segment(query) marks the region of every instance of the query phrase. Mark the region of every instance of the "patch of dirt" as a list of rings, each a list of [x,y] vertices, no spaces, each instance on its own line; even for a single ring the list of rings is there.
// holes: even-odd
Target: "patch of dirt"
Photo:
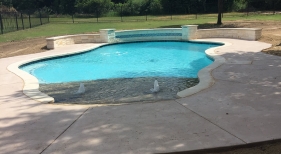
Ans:
[[[48,50],[46,46],[46,38],[36,38],[32,39],[13,42],[10,42],[0,43],[0,58],[3,58],[16,56],[30,54],[42,52],[44,52]]]

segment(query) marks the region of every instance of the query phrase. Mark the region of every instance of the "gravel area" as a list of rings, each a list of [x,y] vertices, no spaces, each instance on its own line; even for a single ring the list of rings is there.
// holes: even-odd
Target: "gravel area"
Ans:
[[[52,84],[40,84],[40,91],[47,94],[55,99],[55,103],[81,104],[117,104],[121,103],[144,102],[150,102],[162,100],[167,100],[174,99],[177,97],[176,93],[185,89],[196,85],[200,81],[196,78],[164,78],[126,78],[120,79],[99,80],[79,82],[60,83]],[[156,93],[152,93],[150,90],[153,86],[156,79],[158,82],[160,87],[160,91]],[[75,94],[79,87],[80,83],[84,83],[86,90],[86,92],[82,94]]]

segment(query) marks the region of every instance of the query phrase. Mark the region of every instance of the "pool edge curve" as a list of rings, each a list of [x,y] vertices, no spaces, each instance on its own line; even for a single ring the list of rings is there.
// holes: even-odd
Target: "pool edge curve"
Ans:
[[[222,41],[216,41],[204,40],[196,39],[198,40],[193,40],[190,42],[194,42],[213,43],[223,43],[223,45],[221,46],[210,48],[205,51],[206,55],[214,59],[214,62],[211,64],[202,69],[198,72],[198,76],[199,82],[198,84],[194,86],[183,90],[177,93],[177,97],[180,98],[188,97],[189,96],[193,95],[210,87],[215,83],[215,81],[212,76],[211,73],[214,69],[220,66],[225,63],[225,58],[215,53],[215,50],[221,48],[232,45],[231,43]]]
[[[92,49],[94,49],[104,45],[107,45],[109,43],[100,43],[96,46],[81,50],[68,52],[64,53],[59,53],[47,55],[20,61],[10,64],[7,68],[7,69],[15,74],[20,77],[24,81],[23,92],[24,94],[32,99],[37,101],[41,103],[54,103],[55,99],[46,94],[41,92],[39,89],[39,83],[37,78],[26,72],[19,69],[20,66],[31,62],[43,59],[56,57],[69,55],[86,52]],[[223,64],[226,60],[221,56],[219,55],[214,52],[216,49],[224,47],[229,46],[232,44],[230,43],[221,41],[199,40],[200,39],[196,40],[188,41],[190,42],[215,43],[222,43],[223,45],[221,46],[210,48],[205,51],[206,55],[214,59],[214,62],[206,67],[202,69],[198,72],[199,83],[196,86],[185,89],[184,90],[177,93],[177,97],[181,98],[190,96],[210,87],[214,84],[214,80],[211,74],[211,71],[216,68]]]
[[[55,101],[55,99],[46,94],[41,92],[39,89],[39,82],[37,78],[30,74],[18,68],[22,65],[35,61],[43,59],[56,57],[69,55],[86,52],[92,49],[97,48],[101,46],[108,44],[106,43],[100,43],[98,44],[97,44],[93,47],[89,47],[82,50],[74,51],[63,53],[59,53],[36,57],[25,60],[20,61],[10,64],[7,68],[9,71],[15,74],[21,78],[24,82],[24,85],[22,90],[24,94],[32,99],[41,103],[46,104],[54,103]]]

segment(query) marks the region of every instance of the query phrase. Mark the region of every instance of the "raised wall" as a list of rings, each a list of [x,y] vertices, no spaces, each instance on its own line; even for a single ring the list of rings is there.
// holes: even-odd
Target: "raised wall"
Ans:
[[[111,43],[110,39],[111,40],[114,40],[115,36],[115,30],[113,29],[101,29],[99,34],[87,34],[69,35],[61,36],[49,38],[46,39],[47,43],[47,48],[49,49],[53,49],[62,46],[73,44],[92,43]]]
[[[251,41],[257,40],[261,37],[261,33],[262,29],[258,28],[228,28],[206,29],[197,29],[197,25],[183,25],[182,28],[173,28],[151,29],[129,30],[119,31],[115,31],[115,29],[101,29],[99,34],[88,34],[70,35],[48,38],[47,39],[47,49],[53,49],[62,46],[73,44],[90,43],[110,43],[125,42],[140,41],[163,40],[181,40],[186,41],[195,39],[212,38],[231,38],[236,39],[253,40]]]
[[[197,39],[206,38],[228,38],[239,39],[250,40],[254,41],[259,39],[261,36],[261,30],[263,29],[257,28],[219,28],[215,29],[201,29],[197,30]]]
[[[47,43],[47,48],[49,49],[53,49],[62,46],[73,44],[93,43],[102,43],[101,39],[100,38],[100,34],[81,34],[77,35],[69,35],[56,37],[48,38],[46,39]]]

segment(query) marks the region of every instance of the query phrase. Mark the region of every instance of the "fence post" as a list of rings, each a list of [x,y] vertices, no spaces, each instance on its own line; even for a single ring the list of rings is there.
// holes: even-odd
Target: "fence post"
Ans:
[[[1,34],[5,33],[3,31],[3,25],[2,14],[0,12],[0,20],[1,30]]]
[[[32,27],[31,23],[30,14],[29,15],[29,21],[30,29]]]
[[[24,30],[24,25],[23,16],[21,12],[21,18],[23,30]]]
[[[247,4],[247,17],[249,14],[249,1]]]
[[[17,15],[19,14],[15,13],[16,21],[17,30],[19,30],[18,24],[18,20]]]
[[[147,20],[147,13],[146,15],[146,22]]]
[[[49,14],[47,14],[48,18],[48,24],[50,22],[49,19]]]
[[[123,17],[122,14],[123,16],[123,11],[122,7],[123,9],[123,4],[121,4],[121,22],[123,22]]]
[[[198,7],[199,3],[198,5],[198,0],[196,0],[196,17],[195,17],[197,20],[198,16]]]
[[[40,22],[41,26],[42,24],[42,18],[40,10],[39,10]]]
[[[98,23],[98,10],[96,12],[96,16],[97,16],[96,18]]]
[[[146,16],[146,22],[147,20],[147,15],[148,13],[147,12],[149,11],[145,10]]]
[[[172,21],[173,9],[173,2],[170,0],[169,0],[170,8],[170,18]]]
[[[170,6],[170,16],[171,14],[170,18],[172,21],[172,6]]]
[[[24,29],[24,25],[22,13],[20,13],[21,20],[22,28],[23,29]]]
[[[16,12],[15,16],[16,14],[16,18],[17,30],[19,30],[18,15]]]
[[[74,24],[74,14],[72,14],[72,21]]]

